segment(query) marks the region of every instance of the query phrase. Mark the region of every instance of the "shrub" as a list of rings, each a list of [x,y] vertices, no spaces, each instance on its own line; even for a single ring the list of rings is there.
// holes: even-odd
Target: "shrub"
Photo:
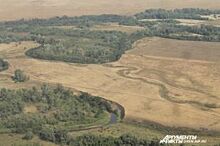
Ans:
[[[30,140],[34,137],[32,136],[34,136],[32,131],[27,131],[24,136],[23,139]]]
[[[0,71],[7,70],[9,65],[8,62],[7,62],[0,58]]]
[[[18,69],[16,71],[15,69],[14,76],[11,78],[16,82],[24,82],[30,79],[29,78],[26,74],[25,76],[25,74],[22,70]]]

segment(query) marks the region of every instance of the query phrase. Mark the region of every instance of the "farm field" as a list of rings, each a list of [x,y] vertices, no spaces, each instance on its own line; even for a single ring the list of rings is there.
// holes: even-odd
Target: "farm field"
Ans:
[[[124,1],[111,0],[107,1],[103,0],[93,0],[93,2],[86,0],[77,1],[67,0],[61,0],[63,1],[55,0],[10,0],[4,1],[6,0],[0,0],[1,5],[0,6],[0,20],[8,20],[26,18],[46,18],[56,16],[61,16],[65,15],[72,16],[88,15],[107,14],[113,14],[132,15],[138,12],[151,8],[161,8],[170,9],[179,8],[194,7],[214,9],[219,9],[220,5],[218,0],[194,0],[183,2],[180,0],[153,0],[155,1],[149,0],[140,0],[136,1],[132,0],[122,0]],[[16,12],[17,13],[11,13]]]

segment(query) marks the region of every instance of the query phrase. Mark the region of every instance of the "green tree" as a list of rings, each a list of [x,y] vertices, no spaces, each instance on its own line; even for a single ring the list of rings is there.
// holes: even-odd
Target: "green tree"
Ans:
[[[16,71],[15,69],[14,76],[11,78],[16,82],[24,82],[30,79],[29,78],[26,74],[25,76],[25,74],[22,70],[18,69]]]

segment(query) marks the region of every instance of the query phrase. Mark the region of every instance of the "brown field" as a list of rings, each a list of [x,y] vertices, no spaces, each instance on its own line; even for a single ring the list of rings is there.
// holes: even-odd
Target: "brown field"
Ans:
[[[38,111],[37,106],[33,105],[25,105],[24,109],[24,113],[37,113]]]
[[[132,26],[120,25],[117,23],[102,23],[104,24],[99,24],[95,25],[90,28],[89,29],[93,31],[99,30],[100,31],[119,31],[124,32],[130,34],[134,32],[139,31],[144,29],[144,27],[138,26]],[[49,26],[49,28],[54,28],[69,29],[81,29],[77,27],[72,25],[73,26]]]
[[[74,16],[85,15],[109,13],[129,15],[142,11],[149,8],[160,8],[171,9],[175,8],[194,7],[207,8],[214,9],[218,9],[220,6],[219,0],[190,0],[186,1],[178,0],[127,0],[120,1],[116,0],[91,0],[77,0],[79,1],[67,0],[13,0],[0,0],[0,20],[8,20],[26,18],[26,19],[39,17],[40,18],[46,18],[56,16],[64,16],[62,15]]]
[[[24,42],[20,44],[13,43],[0,45],[0,55],[8,60],[10,64],[9,70],[0,73],[0,87],[6,87],[15,88],[28,87],[42,82],[57,83],[62,83],[64,86],[98,95],[117,102],[124,106],[126,111],[125,121],[131,119],[138,121],[151,121],[172,127],[187,127],[197,129],[220,130],[220,49],[220,43],[197,42],[189,41],[181,41],[158,38],[147,38],[139,41],[134,44],[134,48],[126,53],[119,61],[112,63],[100,65],[85,65],[38,60],[29,58],[24,55],[24,47],[29,48],[38,45],[31,42]],[[31,78],[27,83],[17,84],[11,81],[11,76],[14,70],[18,68],[24,70]]]
[[[216,27],[220,27],[220,20],[219,19],[211,20],[197,20],[183,19],[175,19],[180,22],[179,25],[194,26],[198,26],[203,24],[206,25],[211,25]]]

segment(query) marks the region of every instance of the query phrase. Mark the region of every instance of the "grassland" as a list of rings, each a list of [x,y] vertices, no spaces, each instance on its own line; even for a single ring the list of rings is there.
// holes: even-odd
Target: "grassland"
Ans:
[[[107,31],[119,31],[124,32],[130,34],[135,32],[138,31],[144,30],[144,27],[136,26],[132,26],[120,25],[116,23],[106,23],[104,24],[96,25],[91,28],[91,30]]]

